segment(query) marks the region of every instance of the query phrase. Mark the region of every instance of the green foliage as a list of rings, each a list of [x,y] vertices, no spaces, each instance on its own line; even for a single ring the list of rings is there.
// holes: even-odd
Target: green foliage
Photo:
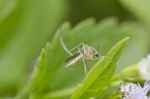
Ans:
[[[76,26],[72,29],[69,22],[64,23],[61,27],[61,32],[59,28],[50,42],[46,44],[46,46],[43,50],[32,75],[30,79],[23,86],[16,98],[20,99],[23,98],[25,99],[30,97],[31,99],[46,98],[62,99],[64,97],[69,97],[72,93],[75,85],[81,81],[85,75],[84,76],[82,64],[78,63],[77,66],[75,66],[71,67],[72,71],[68,68],[64,68],[64,61],[67,56],[61,45],[59,39],[61,35],[63,37],[65,42],[69,48],[73,47],[81,42],[82,42],[86,43],[95,47],[97,46],[101,46],[102,42],[104,45],[102,47],[106,48],[101,51],[102,55],[104,55],[111,47],[115,43],[120,39],[121,39],[126,36],[127,36],[127,32],[132,30],[132,27],[127,29],[125,28],[129,25],[123,24],[119,24],[116,20],[115,18],[109,18],[102,21],[97,24],[96,24],[94,19],[92,18],[91,18],[81,22]],[[112,78],[115,70],[116,68],[116,64],[115,64],[117,60],[120,55],[121,46],[120,43],[119,43],[118,47],[114,48],[113,47],[114,51],[110,52],[106,55],[106,58],[102,59],[102,64],[101,62],[94,66],[94,68],[98,67],[100,71],[100,67],[105,69],[103,71],[95,72],[98,73],[95,79],[93,77],[94,82],[94,86],[90,85],[90,88],[96,88],[97,84],[101,86],[105,85],[104,89],[108,84],[104,82],[107,82],[111,81],[111,79],[105,79],[106,76],[103,77],[104,74],[110,76],[110,78]],[[101,95],[106,90],[100,88],[96,94],[97,97]],[[91,61],[93,62],[88,62],[88,64],[89,68],[93,67],[96,61]],[[136,36],[134,35],[129,36],[132,38],[130,42],[134,42]],[[105,81],[101,83],[97,82],[97,78],[102,78],[99,80],[103,80]],[[112,38],[106,34],[108,34],[112,35],[113,41],[106,40]],[[131,53],[125,52],[129,55]],[[93,68],[90,70],[94,72]],[[133,49],[130,47],[129,45],[129,49]],[[90,81],[91,79],[89,80],[84,80],[86,81]],[[140,31],[139,34],[135,35],[140,35]],[[124,44],[125,42],[123,39],[124,43],[121,44]],[[64,93],[65,94],[60,94],[60,93]],[[112,67],[112,69],[108,68]],[[91,96],[91,94],[88,95]],[[118,33],[115,32],[117,31]],[[109,64],[106,63],[108,62]],[[94,74],[93,72],[92,75]]]
[[[136,20],[120,21],[118,18],[112,17],[104,19],[97,23],[95,18],[90,18],[80,22],[76,25],[72,27],[70,21],[66,22],[60,27],[61,22],[65,19],[68,11],[75,12],[72,11],[75,7],[71,10],[67,9],[69,4],[66,0],[1,0],[0,3],[0,98],[5,99],[11,98],[20,99],[88,99],[92,97],[96,99],[120,99],[120,94],[118,88],[121,81],[141,81],[139,72],[134,67],[130,68],[122,69],[125,66],[135,63],[149,51],[149,29],[150,25],[149,4],[148,0],[141,1],[121,0],[120,1],[125,7],[133,12],[140,22]],[[80,61],[69,68],[65,68],[65,59],[69,57],[60,44],[60,37],[62,37],[66,46],[70,49],[80,43],[84,43],[94,47],[98,50],[103,58],[99,60],[86,61],[88,69],[88,73],[86,76],[84,73],[82,61]],[[97,7],[94,8],[96,1],[88,1],[84,4],[91,4],[90,10],[100,17],[104,16],[108,13],[115,15],[114,13],[116,8],[111,11],[113,12],[106,12],[103,8],[108,8],[104,6],[100,8],[104,15],[100,15],[99,13],[95,13],[91,8],[96,9]],[[76,20],[81,20],[80,17],[85,15],[80,15],[83,11],[81,10],[80,14],[70,20],[73,22]],[[120,9],[117,9],[122,18],[129,17],[129,15],[124,16]],[[114,7],[115,2],[111,1],[110,7]],[[126,47],[129,36],[130,42]],[[37,60],[37,57],[41,50],[41,53]],[[100,2],[107,3],[106,1],[98,1]],[[118,73],[121,69],[122,70],[121,74]],[[82,8],[82,4],[80,7],[75,10]],[[124,46],[125,48],[124,52],[122,53]],[[78,17],[79,19],[74,19]],[[72,52],[75,53],[76,50]]]
[[[44,91],[44,93],[48,91],[48,90],[53,92],[54,91],[57,89],[65,89],[71,85],[72,86],[76,81],[80,80],[82,76],[80,74],[82,73],[83,76],[83,70],[81,68],[80,70],[82,71],[77,71],[77,67],[76,69],[75,67],[73,71],[68,71],[67,68],[62,68],[64,64],[63,63],[64,60],[66,55],[65,54],[63,48],[61,47],[59,39],[62,34],[63,34],[64,37],[71,38],[68,36],[76,37],[69,43],[73,43],[73,40],[77,40],[77,37],[80,38],[84,39],[85,37],[81,35],[80,36],[80,37],[74,33],[80,33],[80,31],[84,34],[87,28],[88,30],[90,25],[92,27],[94,21],[92,20],[94,19],[89,19],[87,20],[82,22],[74,28],[71,31],[70,26],[71,25],[67,22],[61,27],[61,31],[62,33],[60,36],[60,30],[59,28],[51,42],[46,44],[45,50],[43,49],[40,57],[32,75],[32,78],[31,78],[17,97],[22,97],[20,98],[26,97],[30,97],[34,98],[41,97],[51,97],[54,95],[50,93],[43,96],[42,94]],[[105,79],[106,76],[114,76],[111,74],[113,74],[115,70],[116,64],[115,64],[117,60],[120,55],[120,52],[123,47],[127,41],[127,38],[125,39],[116,45],[116,47],[114,47],[102,61],[98,62],[89,73],[89,74],[86,81],[92,81],[91,78],[96,82],[92,85],[96,86],[95,84],[100,84],[102,87],[104,83],[112,79]],[[89,36],[89,40],[96,37],[97,35],[98,34],[93,35]],[[99,80],[101,80],[104,79],[104,82],[100,83],[99,82]],[[99,96],[103,92],[99,90]],[[56,57],[56,55],[60,56],[56,58],[53,57]],[[57,79],[60,77],[61,75],[61,79]],[[63,82],[63,88],[61,85]],[[65,93],[63,90],[62,93]],[[94,29],[95,29],[94,27],[93,31],[94,33]],[[58,94],[57,90],[56,93]],[[102,79],[99,78],[103,77],[102,78]],[[111,68],[113,69],[108,69]],[[96,80],[99,79],[98,81]],[[65,83],[68,82],[70,83]],[[88,89],[91,90],[93,89]],[[41,93],[41,96],[38,95],[40,95]],[[76,76],[76,80],[75,78]],[[95,76],[95,80],[94,78]]]
[[[112,78],[114,75],[116,67],[116,62],[118,59],[122,51],[122,50],[126,44],[128,39],[129,38],[126,38],[124,39],[117,44],[107,53],[105,57],[101,60],[90,70],[85,79],[83,83],[84,84],[79,85],[79,86],[75,91],[73,94],[71,99],[88,99],[92,97],[95,98],[97,98],[103,95],[105,90],[106,90],[105,88],[112,82],[109,82],[113,79]]]
[[[113,47],[108,53],[105,58],[101,59],[89,72],[89,73],[85,79],[84,83],[77,89],[75,91],[72,97],[72,99],[80,99],[78,98],[86,99],[92,97],[97,97],[101,96],[104,92],[105,87],[109,84],[116,68],[116,62],[118,59],[123,49],[127,42],[128,38],[125,38]],[[47,82],[50,78],[50,76],[52,76],[51,72],[49,72],[53,67],[49,67],[48,62],[49,59],[47,49],[46,50],[46,51],[43,49],[40,57],[32,75],[31,78],[25,87],[17,97],[18,99],[22,99],[26,97],[31,97],[36,99],[39,97],[57,98],[55,97],[63,98],[58,95],[63,96],[68,95],[65,91],[57,92],[54,94],[51,94],[51,93],[47,95],[41,96],[39,96],[42,92],[46,91],[46,88],[49,86]],[[54,43],[58,41],[54,39],[52,45],[57,45]],[[72,92],[70,89],[67,93]],[[57,93],[57,95],[55,95],[55,94]],[[53,47],[52,49],[54,50]],[[48,46],[50,46],[49,44]],[[48,50],[50,50],[49,48]],[[38,96],[36,96],[37,94]],[[62,94],[59,94],[60,93]]]
[[[57,27],[63,19],[65,15],[65,13],[64,2],[60,2],[57,0],[52,1],[50,0],[43,0],[45,1],[37,0],[2,0],[1,3],[5,3],[6,6],[2,6],[2,10],[7,10],[9,11],[2,14],[4,15],[1,14],[3,20],[0,24],[0,40],[1,38],[0,47],[0,77],[0,93],[9,92],[9,91],[16,92],[17,88],[17,86],[25,80],[27,75],[28,67],[29,65],[40,50],[43,45],[47,42],[47,40],[52,38],[53,33]],[[8,90],[11,86],[12,90]],[[10,15],[9,16],[4,14],[6,13]],[[13,7],[13,10],[12,8],[8,7]],[[3,18],[6,17],[8,18]]]

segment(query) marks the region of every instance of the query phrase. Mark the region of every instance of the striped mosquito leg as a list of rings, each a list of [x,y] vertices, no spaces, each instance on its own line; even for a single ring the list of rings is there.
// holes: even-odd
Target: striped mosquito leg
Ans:
[[[87,73],[87,67],[84,59],[83,58],[82,56],[82,60],[84,64],[84,71],[86,75]]]
[[[74,64],[82,58],[82,54],[80,54],[77,56],[68,63],[65,67],[68,67]]]
[[[71,56],[73,56],[73,54],[72,54],[70,50],[69,52],[69,50],[65,44],[62,37],[60,37],[60,41],[61,45],[66,52]]]
[[[87,73],[87,67],[84,59],[83,56],[81,58],[84,64],[84,71],[86,75]],[[80,54],[82,54],[80,50],[80,48],[78,48]]]
[[[83,48],[84,44],[85,43],[80,43],[73,48],[69,50],[70,52],[81,47],[82,46]]]

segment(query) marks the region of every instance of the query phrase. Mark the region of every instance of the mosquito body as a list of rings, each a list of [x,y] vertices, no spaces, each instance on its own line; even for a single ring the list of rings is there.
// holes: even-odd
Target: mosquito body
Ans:
[[[92,60],[98,57],[99,57],[99,55],[96,49],[93,47],[83,43],[81,43],[76,46],[70,50],[68,50],[68,49],[64,43],[62,39],[62,37],[60,40],[61,44],[64,49],[70,56],[70,57],[65,61],[69,63],[64,67],[68,67],[74,64],[80,60],[82,60],[84,64],[84,68],[85,74],[87,73],[87,69],[86,65],[85,60]],[[78,51],[74,54],[70,53],[74,50],[77,49]]]
[[[84,45],[83,43],[82,48],[79,47],[78,50],[78,52],[72,56],[67,59],[66,62],[70,62],[66,65],[66,67],[70,66],[74,64],[80,60],[82,59],[85,60],[92,60],[96,58],[97,57],[99,57],[99,55],[97,51],[92,47],[87,45],[88,44]]]

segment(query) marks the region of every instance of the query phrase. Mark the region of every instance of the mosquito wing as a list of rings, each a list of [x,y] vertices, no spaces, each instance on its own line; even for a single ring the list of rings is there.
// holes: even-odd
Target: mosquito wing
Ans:
[[[64,61],[67,62],[68,62],[74,59],[80,55],[80,53],[78,53],[74,54],[73,56],[71,56]]]
[[[67,62],[69,63],[64,67],[72,66],[70,65],[72,65],[78,61],[82,58],[82,54],[78,53],[75,54],[64,61]]]

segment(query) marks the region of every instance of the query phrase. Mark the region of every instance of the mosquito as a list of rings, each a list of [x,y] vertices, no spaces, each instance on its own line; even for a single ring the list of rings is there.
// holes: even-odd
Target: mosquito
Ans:
[[[60,42],[63,48],[70,56],[69,58],[64,61],[69,63],[64,66],[67,67],[68,67],[74,64],[80,60],[82,60],[84,65],[84,71],[86,75],[87,72],[87,68],[85,60],[92,60],[99,57],[99,54],[97,50],[93,47],[83,43],[81,43],[76,46],[70,50],[67,48],[62,38],[60,38]],[[78,51],[74,54],[71,52],[74,50],[76,49]]]

